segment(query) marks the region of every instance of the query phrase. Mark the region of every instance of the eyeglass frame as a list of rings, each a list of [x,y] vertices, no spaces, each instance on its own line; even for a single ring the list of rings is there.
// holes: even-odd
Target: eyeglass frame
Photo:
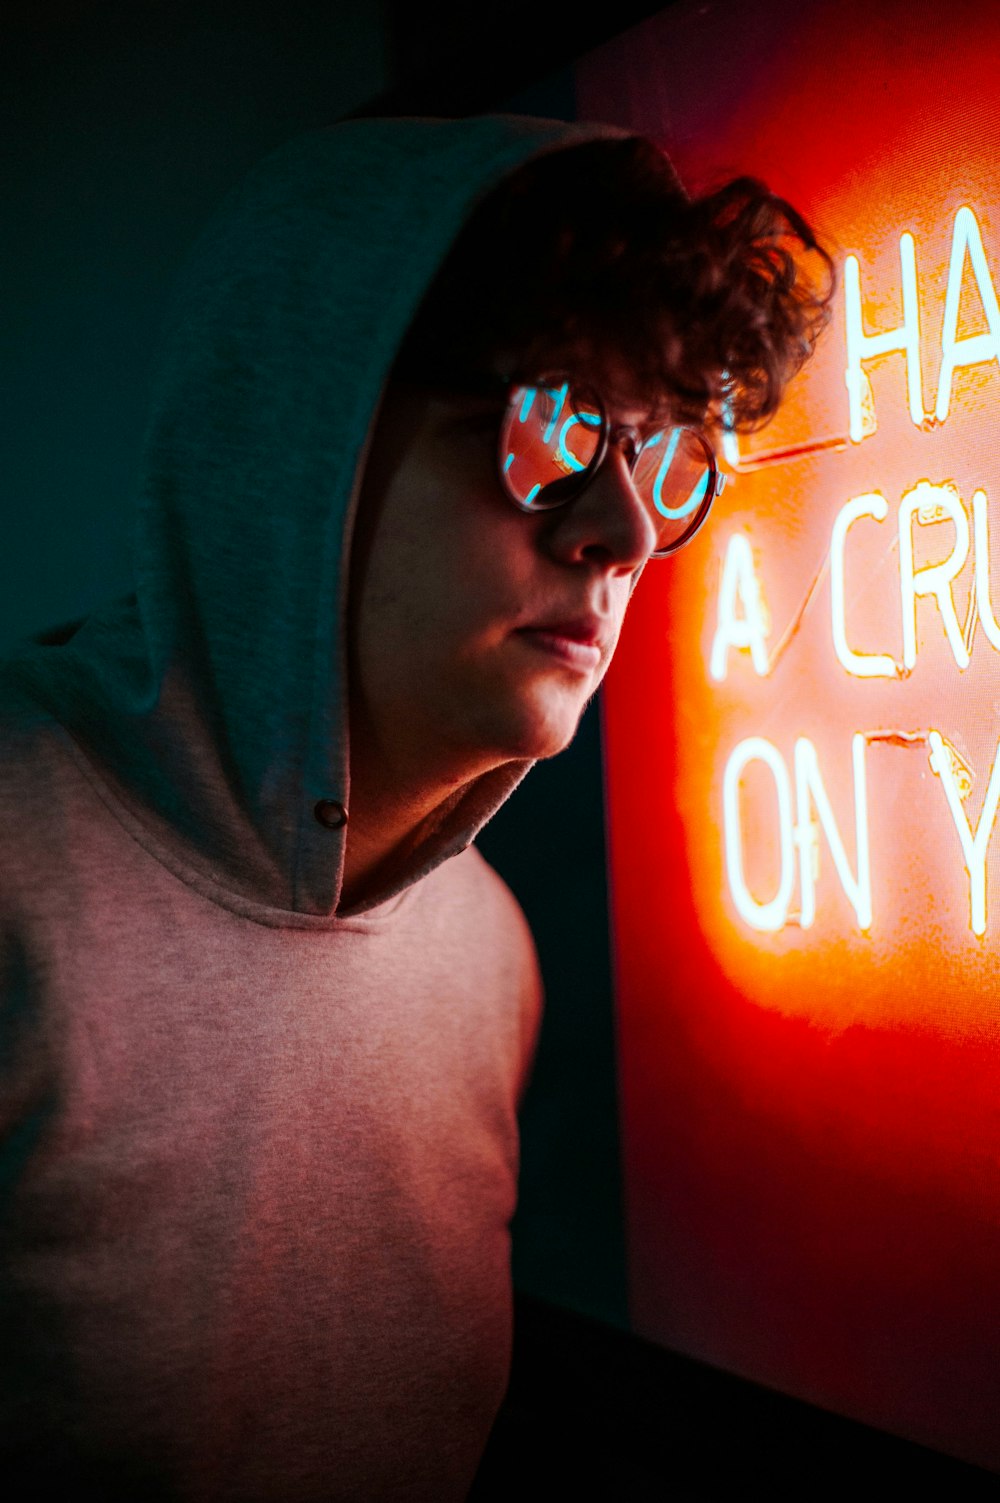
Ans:
[[[524,515],[559,509],[578,497],[599,471],[612,445],[619,446],[625,438],[630,441],[631,453],[625,456],[631,478],[645,447],[663,431],[642,441],[635,425],[610,423],[600,394],[588,386],[575,386],[564,378],[558,381],[553,379],[531,381],[505,380],[507,395],[500,423],[497,450],[497,470],[505,497]],[[504,434],[507,430],[507,415],[514,402],[514,392],[527,389],[555,390],[563,386],[568,387],[574,412],[579,412],[582,402],[600,417],[598,445],[589,462],[578,471],[562,476],[542,487],[540,495],[549,494],[550,499],[539,505],[537,497],[526,503],[515,494],[507,478]],[[714,502],[722,492],[727,478],[719,469],[715,451],[702,430],[692,425],[680,424],[673,428],[692,436],[700,445],[706,457],[708,473],[704,495],[693,515],[692,524],[668,547],[651,551],[649,558],[669,558],[694,538],[706,521]]]

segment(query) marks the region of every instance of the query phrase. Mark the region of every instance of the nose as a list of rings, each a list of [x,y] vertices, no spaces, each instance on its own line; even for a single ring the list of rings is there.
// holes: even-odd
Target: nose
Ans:
[[[612,445],[599,469],[584,488],[569,504],[550,513],[547,541],[550,552],[563,563],[576,564],[587,562],[616,575],[631,575],[646,562],[656,545],[657,533],[650,514],[633,485],[628,465],[621,448]]]

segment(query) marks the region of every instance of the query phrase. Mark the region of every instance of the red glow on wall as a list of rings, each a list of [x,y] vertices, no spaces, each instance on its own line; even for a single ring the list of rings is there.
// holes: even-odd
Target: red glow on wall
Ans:
[[[832,327],[776,423],[730,454],[731,479],[705,532],[673,562],[649,566],[605,690],[608,802],[634,1318],[638,1330],[710,1361],[978,1462],[1000,1468],[1000,986],[1000,831],[1000,439],[1000,108],[994,98],[1000,19],[988,5],[851,4],[811,6],[793,28],[785,6],[679,5],[592,56],[578,72],[579,112],[660,136],[693,187],[749,170],[788,195],[833,243],[841,279]]]

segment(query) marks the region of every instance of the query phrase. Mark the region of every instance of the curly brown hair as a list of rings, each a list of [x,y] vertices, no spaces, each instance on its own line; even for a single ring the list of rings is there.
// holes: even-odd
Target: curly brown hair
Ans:
[[[511,353],[521,378],[560,368],[580,375],[581,358],[608,397],[621,371],[628,372],[628,385],[679,421],[749,431],[762,426],[775,412],[788,382],[808,358],[828,318],[834,287],[833,261],[801,214],[755,178],[740,177],[694,200],[686,195],[666,154],[647,137],[625,137],[585,143],[535,157],[508,177],[476,207],[430,287],[397,358],[395,374],[432,383],[440,373],[479,369],[499,352]]]

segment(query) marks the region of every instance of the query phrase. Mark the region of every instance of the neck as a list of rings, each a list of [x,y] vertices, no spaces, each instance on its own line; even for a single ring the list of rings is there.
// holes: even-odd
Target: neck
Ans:
[[[397,776],[369,777],[352,766],[350,805],[343,880],[339,908],[348,908],[364,900],[378,889],[408,859],[430,832],[436,818],[445,812],[442,806],[453,802],[467,784],[469,779],[443,779],[430,785],[426,781],[406,783]]]

